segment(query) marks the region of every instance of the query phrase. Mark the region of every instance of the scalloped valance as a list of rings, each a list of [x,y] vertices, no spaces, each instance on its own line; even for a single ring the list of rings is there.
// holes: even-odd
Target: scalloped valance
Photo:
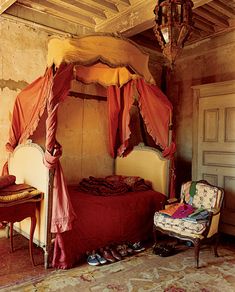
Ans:
[[[48,45],[48,49],[47,64],[50,68],[53,64],[58,68],[61,63],[73,63],[81,65],[91,65],[100,61],[110,67],[127,67],[135,73],[144,78],[146,82],[155,84],[155,82],[148,68],[149,55],[144,52],[132,41],[117,37],[105,35],[94,35],[92,36],[86,36],[78,38],[69,38],[65,39],[57,38],[50,38]]]

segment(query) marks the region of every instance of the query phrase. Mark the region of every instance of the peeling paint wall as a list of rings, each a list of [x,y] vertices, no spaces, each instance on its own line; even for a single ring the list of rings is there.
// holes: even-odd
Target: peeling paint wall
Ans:
[[[63,156],[61,161],[66,177],[70,183],[75,183],[82,177],[91,175],[95,176],[110,175],[113,171],[113,159],[109,156],[108,152],[107,103],[106,101],[102,101],[87,99],[77,99],[70,97],[62,104],[59,110],[59,125],[57,137],[59,141],[63,146]],[[0,52],[0,114],[0,171],[7,158],[7,154],[5,150],[13,107],[14,102],[17,95],[22,89],[44,73],[46,66],[47,45],[50,35],[44,31],[29,27],[23,24],[11,22],[7,20],[1,21]],[[45,143],[45,124],[46,115],[44,114],[43,118],[32,138],[33,141],[37,142],[43,147]]]
[[[7,154],[5,150],[5,144],[8,138],[8,133],[13,106],[17,94],[26,86],[39,76],[43,74],[45,69],[46,59],[47,42],[49,37],[47,33],[31,28],[25,25],[13,22],[8,20],[0,19],[0,44],[1,42],[0,51],[0,171],[7,157]]]
[[[192,136],[193,100],[193,91],[191,87],[195,85],[225,81],[230,80],[235,80],[235,31],[232,31],[224,35],[221,35],[205,41],[190,48],[185,48],[181,57],[177,63],[175,69],[171,74],[168,84],[169,97],[172,101],[174,106],[174,128],[176,132],[177,153],[176,158],[177,174],[177,179],[178,193],[181,183],[191,179],[192,153]]]

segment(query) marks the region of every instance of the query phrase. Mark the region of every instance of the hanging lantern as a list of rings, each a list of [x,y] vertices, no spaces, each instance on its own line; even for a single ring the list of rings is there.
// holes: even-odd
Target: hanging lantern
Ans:
[[[157,4],[154,10],[156,23],[154,27],[154,32],[157,39],[163,51],[163,54],[169,61],[172,68],[176,58],[179,54],[183,47],[191,32],[193,24],[192,17],[192,12],[193,2],[190,0],[157,0]]]

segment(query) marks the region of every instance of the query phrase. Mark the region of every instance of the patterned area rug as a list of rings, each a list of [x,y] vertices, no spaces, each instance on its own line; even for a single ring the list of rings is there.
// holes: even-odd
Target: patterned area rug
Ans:
[[[115,263],[107,265],[93,267],[86,264],[69,270],[58,270],[51,273],[34,279],[15,286],[6,286],[0,291],[22,291],[27,292],[35,291],[39,292],[52,291],[95,291],[93,292],[101,291],[106,292],[117,291],[124,292],[151,291],[182,292],[187,291],[194,292],[223,291],[230,292],[235,292],[235,256],[234,249],[223,247],[219,247],[220,258],[215,258],[211,248],[206,247],[201,249],[200,256],[200,269],[194,268],[194,252],[193,248],[182,248],[176,255],[164,258],[153,254],[151,247],[145,251]]]

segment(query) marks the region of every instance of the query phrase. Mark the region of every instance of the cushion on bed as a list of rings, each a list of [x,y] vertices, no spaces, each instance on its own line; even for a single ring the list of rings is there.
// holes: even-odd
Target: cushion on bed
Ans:
[[[7,175],[3,176],[0,176],[0,189],[4,188],[11,185],[15,184],[16,178],[14,175]]]

